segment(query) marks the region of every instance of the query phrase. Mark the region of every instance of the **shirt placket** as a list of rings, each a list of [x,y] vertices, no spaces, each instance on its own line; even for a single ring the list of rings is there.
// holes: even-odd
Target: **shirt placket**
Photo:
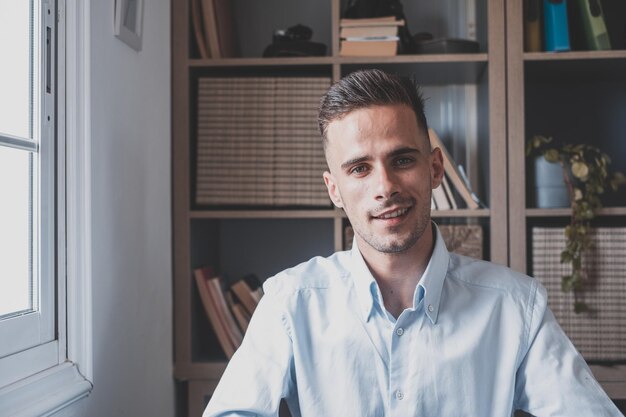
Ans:
[[[402,417],[415,415],[416,408],[419,394],[414,387],[409,386],[412,373],[416,371],[409,366],[415,361],[408,360],[411,351],[410,346],[411,334],[417,330],[417,326],[415,322],[417,315],[417,311],[406,311],[403,312],[395,323],[391,328],[390,342],[389,375],[389,402],[390,416]]]

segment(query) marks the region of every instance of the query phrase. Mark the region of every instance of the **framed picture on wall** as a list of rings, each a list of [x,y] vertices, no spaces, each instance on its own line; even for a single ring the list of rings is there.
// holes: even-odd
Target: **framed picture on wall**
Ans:
[[[140,51],[142,47],[142,34],[143,0],[114,0],[115,5],[114,18],[114,24],[115,36],[137,51]]]

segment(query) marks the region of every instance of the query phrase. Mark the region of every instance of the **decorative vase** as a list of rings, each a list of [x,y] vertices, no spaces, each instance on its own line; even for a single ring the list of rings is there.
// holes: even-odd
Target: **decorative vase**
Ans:
[[[535,187],[535,200],[537,208],[557,208],[570,207],[570,201],[568,191],[563,178],[563,171],[560,163],[553,163],[546,161],[543,156],[537,156],[534,161]]]

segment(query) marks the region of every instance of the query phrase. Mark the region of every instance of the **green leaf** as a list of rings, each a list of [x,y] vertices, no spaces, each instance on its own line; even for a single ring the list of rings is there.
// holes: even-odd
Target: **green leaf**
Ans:
[[[573,175],[577,178],[582,180],[584,178],[589,174],[589,168],[587,164],[583,162],[574,162],[571,166],[571,170]]]
[[[590,311],[589,310],[589,308],[587,304],[581,301],[578,301],[574,303],[574,312],[577,314],[579,314]]]
[[[572,276],[562,276],[561,288],[563,292],[569,292],[573,290],[574,286],[574,282]]]
[[[547,162],[555,163],[559,162],[560,156],[559,152],[555,149],[548,149],[543,152],[543,155]]]

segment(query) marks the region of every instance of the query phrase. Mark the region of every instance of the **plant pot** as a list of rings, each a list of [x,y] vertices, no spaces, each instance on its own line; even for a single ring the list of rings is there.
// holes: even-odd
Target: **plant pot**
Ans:
[[[563,179],[563,173],[561,165],[557,163],[547,162],[543,156],[539,156],[534,159],[535,191],[535,200],[537,208],[557,208],[570,207],[570,202],[568,190]]]

